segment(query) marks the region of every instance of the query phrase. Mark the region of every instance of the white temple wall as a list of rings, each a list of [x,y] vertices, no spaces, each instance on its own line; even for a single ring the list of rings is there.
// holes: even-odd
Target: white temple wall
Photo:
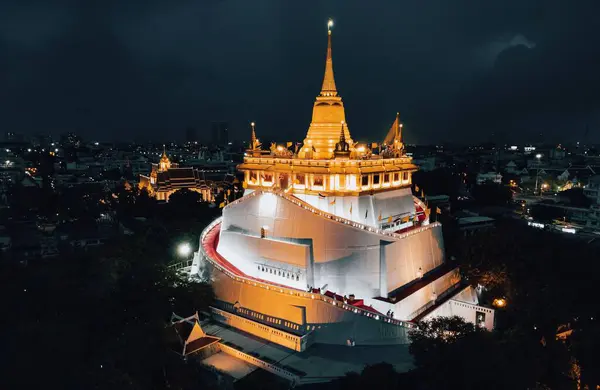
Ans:
[[[405,320],[409,320],[413,319],[415,311],[424,306],[431,301],[434,296],[434,291],[436,297],[438,296],[460,280],[460,274],[458,269],[454,269],[423,287],[413,293],[400,301],[393,303],[385,301],[373,299],[364,301],[370,304],[380,312],[385,313],[389,310],[394,311],[394,318]]]
[[[360,223],[376,227],[380,225],[379,216],[381,215],[382,221],[386,221],[388,217],[402,215],[415,215],[415,208],[412,193],[410,188],[403,188],[393,191],[382,192],[372,195],[334,197],[333,196],[321,197],[317,195],[299,193],[294,195],[318,209],[337,216]]]
[[[224,209],[222,226],[218,252],[241,270],[255,268],[255,262],[266,257],[264,252],[260,252],[261,248],[241,239],[232,240],[226,229],[242,229],[260,237],[261,228],[265,229],[266,237],[277,239],[312,239],[314,259],[314,287],[322,287],[327,283],[328,289],[342,295],[352,294],[368,297],[379,294],[379,246],[380,236],[327,219],[302,208],[274,194],[266,193],[229,206]],[[290,252],[285,254],[285,262],[292,264],[300,264],[305,258],[291,258],[301,256]],[[264,246],[263,250],[273,253],[274,249]],[[259,257],[253,256],[251,252],[260,253]],[[282,257],[276,259],[283,262]]]
[[[443,246],[440,227],[436,227],[393,242],[385,248],[387,277],[379,278],[382,273],[379,248],[382,236],[349,226],[312,213],[275,194],[264,193],[229,206],[224,209],[218,252],[239,269],[251,276],[304,289],[308,286],[322,287],[342,295],[353,295],[363,298],[378,296],[394,289],[416,278],[419,266],[424,273],[443,263]],[[267,274],[257,274],[257,263],[274,261],[297,266],[304,264],[303,283],[291,284]],[[306,240],[311,239],[315,265],[310,271],[307,262],[308,253],[304,249],[272,241],[293,239]],[[240,234],[234,237],[227,230],[245,231],[256,237],[245,238]],[[265,231],[266,238],[260,240],[261,228]],[[313,283],[309,283],[313,274]],[[412,194],[409,199],[412,205]]]
[[[419,277],[418,273],[420,268],[421,276],[444,263],[444,247],[441,226],[437,226],[394,242],[385,247],[387,281],[388,293]]]
[[[219,253],[243,273],[249,276],[300,289],[305,289],[309,280],[307,273],[307,262],[309,258],[309,246],[283,242],[246,235],[238,232],[222,231],[220,236]]]
[[[469,322],[476,324],[489,330],[493,330],[495,311],[489,308],[479,306],[472,303],[462,301],[455,299],[451,299],[424,317],[423,320],[430,320],[434,318],[442,316],[446,317],[453,316],[458,316]]]

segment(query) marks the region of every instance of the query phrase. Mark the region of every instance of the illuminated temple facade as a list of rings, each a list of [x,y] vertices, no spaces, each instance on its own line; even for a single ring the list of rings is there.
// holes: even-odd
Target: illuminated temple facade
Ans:
[[[445,259],[441,224],[430,220],[430,211],[420,199],[411,194],[411,176],[417,169],[405,152],[399,115],[395,120],[378,154],[353,140],[346,120],[344,106],[334,80],[331,31],[329,29],[325,71],[321,91],[314,102],[312,120],[302,146],[293,150],[273,144],[269,151],[262,150],[253,123],[250,146],[239,169],[244,175],[245,195],[223,208],[223,217],[213,222],[201,235],[200,250],[194,259],[193,273],[210,273],[218,300],[213,312],[222,322],[295,350],[303,351],[313,343],[353,345],[407,344],[409,330],[419,321],[441,315],[457,315],[488,329],[493,327],[494,311],[478,305],[477,293],[462,282],[457,267]]]
[[[179,189],[186,189],[200,193],[204,202],[214,202],[214,196],[211,186],[212,182],[201,179],[201,172],[193,167],[179,167],[177,163],[172,163],[164,151],[158,163],[151,166],[151,171],[149,175],[140,175],[139,188],[148,191],[148,194],[161,201],[168,201],[170,196]]]

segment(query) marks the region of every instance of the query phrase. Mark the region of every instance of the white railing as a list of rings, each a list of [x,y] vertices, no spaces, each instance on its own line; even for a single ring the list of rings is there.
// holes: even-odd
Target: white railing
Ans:
[[[347,225],[362,230],[377,234],[383,235],[397,239],[402,239],[442,225],[438,222],[435,222],[412,229],[407,232],[399,234],[397,233],[387,231],[357,222],[343,218],[316,208],[296,197],[285,193],[282,191],[272,191],[256,190],[251,193],[230,203],[227,207],[235,205],[260,194],[272,194],[283,198],[312,213],[333,221]]]
[[[328,303],[355,314],[359,314],[372,319],[381,321],[395,325],[412,328],[417,326],[409,322],[400,320],[381,314],[377,314],[367,310],[353,306],[342,301],[339,301],[322,294],[308,292],[287,287],[279,286],[259,281],[238,275],[221,266],[218,262],[211,258],[205,250],[203,244],[208,233],[223,221],[221,216],[206,227],[201,235],[200,248],[201,254],[217,269],[236,281],[280,293],[307,299],[316,299]]]

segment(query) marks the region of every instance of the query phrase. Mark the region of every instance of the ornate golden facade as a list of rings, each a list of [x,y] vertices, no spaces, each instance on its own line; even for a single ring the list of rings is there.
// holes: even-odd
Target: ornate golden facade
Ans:
[[[213,182],[201,179],[201,174],[198,170],[191,167],[180,167],[175,163],[172,164],[165,151],[157,164],[152,164],[151,172],[148,176],[140,175],[139,188],[147,190],[150,195],[161,201],[168,201],[170,196],[178,190],[183,188],[200,193],[204,202],[214,202],[213,187]]]
[[[293,153],[280,146],[272,145],[270,152],[261,150],[255,132],[253,122],[251,145],[239,169],[245,173],[245,187],[250,190],[259,189],[277,189],[296,194],[300,193],[327,196],[358,196],[362,194],[396,189],[411,186],[411,174],[418,169],[404,152],[401,133],[401,126],[398,115],[386,140],[389,145],[378,155],[374,155],[368,146],[359,146],[352,139],[345,118],[344,106],[337,90],[334,77],[332,55],[332,35],[329,27],[325,71],[321,91],[314,102],[312,120],[302,147]]]

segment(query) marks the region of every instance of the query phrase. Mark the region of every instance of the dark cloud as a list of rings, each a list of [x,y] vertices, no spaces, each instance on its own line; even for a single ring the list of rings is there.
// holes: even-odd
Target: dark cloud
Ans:
[[[162,134],[181,134],[189,124],[205,130],[211,120],[230,120],[241,136],[248,121],[256,120],[263,135],[302,139],[310,121],[311,107],[322,77],[325,43],[325,20],[330,16],[335,17],[334,64],[338,86],[346,104],[349,124],[355,139],[380,138],[398,110],[404,120],[409,141],[422,142],[483,140],[500,129],[517,141],[542,129],[549,135],[561,136],[569,126],[598,125],[600,39],[595,19],[600,7],[595,1],[480,1],[370,2],[347,0],[324,2],[298,2],[229,0],[168,2],[151,0],[143,2],[6,2],[0,5],[0,123],[2,128],[28,132],[77,130],[89,137],[158,137]]]

